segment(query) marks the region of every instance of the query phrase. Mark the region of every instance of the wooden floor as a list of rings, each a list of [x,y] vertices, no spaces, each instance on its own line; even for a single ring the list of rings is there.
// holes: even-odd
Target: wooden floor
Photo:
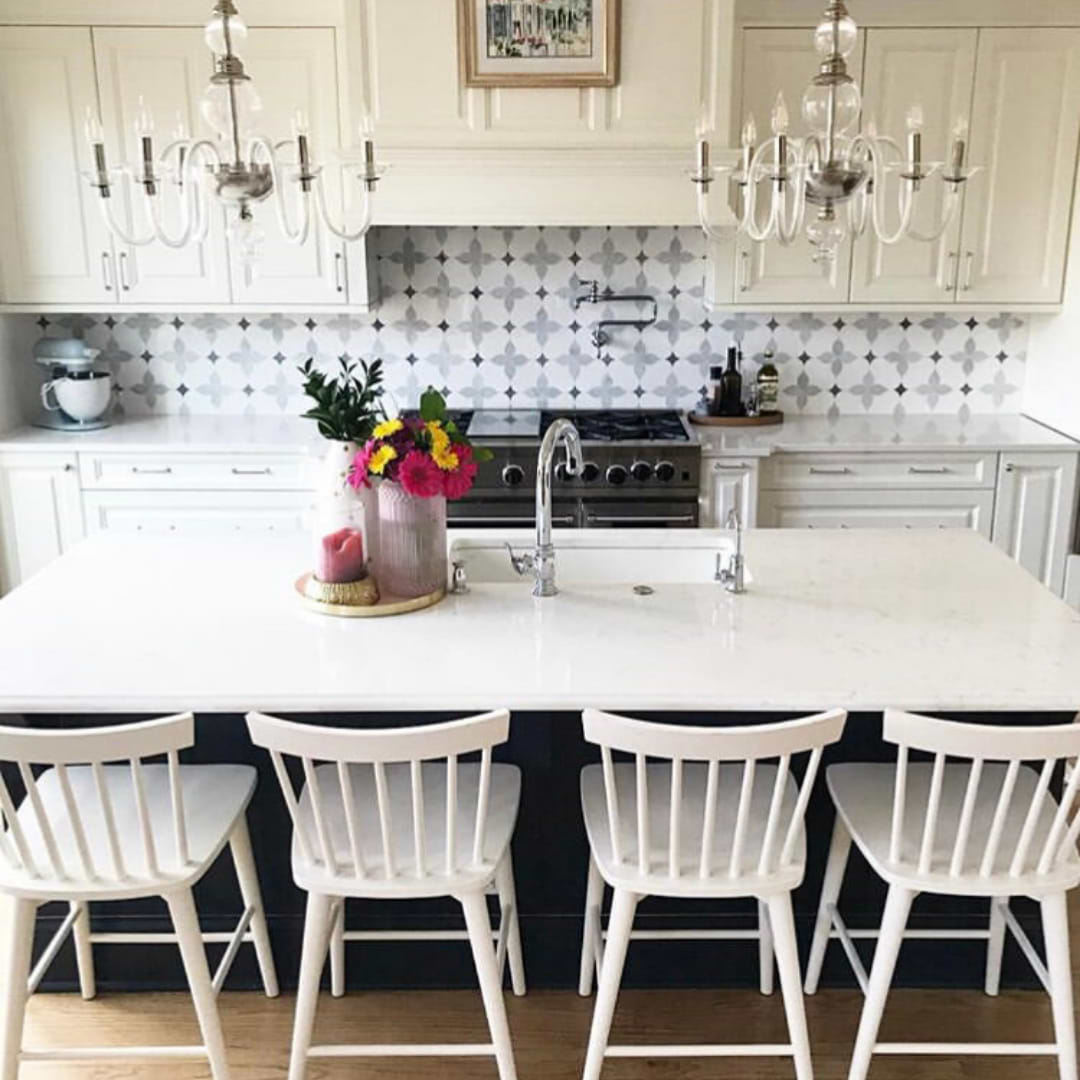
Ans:
[[[621,995],[612,1041],[783,1041],[786,1036],[780,997],[765,998],[748,991],[636,991]],[[30,1003],[25,1044],[33,1047],[105,1043],[197,1043],[199,1033],[186,995],[145,994],[104,997],[88,1004],[71,995],[39,995]],[[458,992],[358,993],[336,1001],[325,994],[321,999],[315,1039],[329,1041],[487,1041],[479,993]],[[1013,992],[992,1000],[977,992],[898,990],[891,996],[881,1035],[882,1039],[927,1038],[1008,1041],[1053,1040],[1048,1004],[1042,993]],[[582,1063],[593,1000],[562,992],[535,992],[522,999],[506,996],[521,1080],[578,1080]],[[285,1075],[293,1002],[291,995],[271,1001],[257,994],[222,994],[221,1004],[235,1080],[278,1080]],[[1018,1080],[1049,1080],[1058,1076],[1054,1058],[876,1058],[870,1080]],[[807,1002],[817,1078],[831,1080],[845,1077],[862,997],[855,991],[824,991]],[[401,1080],[406,1077],[497,1080],[496,1068],[489,1058],[340,1061],[311,1063],[308,1080]],[[676,1061],[613,1059],[605,1065],[604,1080],[734,1077],[760,1079],[793,1077],[790,1061],[757,1059]],[[20,1080],[193,1080],[210,1075],[205,1065],[171,1062],[159,1064],[24,1064]]]

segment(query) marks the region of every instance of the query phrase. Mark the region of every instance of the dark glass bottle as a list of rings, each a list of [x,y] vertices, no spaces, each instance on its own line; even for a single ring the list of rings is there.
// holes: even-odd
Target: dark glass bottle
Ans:
[[[743,415],[744,411],[742,399],[742,377],[738,368],[738,351],[734,345],[728,348],[727,367],[722,376],[721,391],[721,415],[730,417]]]

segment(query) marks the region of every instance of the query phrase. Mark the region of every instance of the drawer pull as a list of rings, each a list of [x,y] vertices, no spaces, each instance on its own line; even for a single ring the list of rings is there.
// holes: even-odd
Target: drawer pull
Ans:
[[[167,466],[162,468],[152,469],[136,466],[132,466],[131,470],[133,474],[140,475],[171,475],[173,470],[171,466]]]
[[[947,466],[935,467],[926,467],[910,466],[909,473],[913,475],[948,475],[952,470]]]
[[[270,467],[258,469],[244,469],[233,467],[231,470],[232,474],[238,476],[268,476],[272,475],[272,471]]]
[[[745,463],[728,464],[721,462],[717,462],[713,464],[714,471],[743,471],[751,467]]]
[[[828,468],[809,466],[809,473],[812,475],[835,476],[850,475],[852,471],[849,467],[832,468]]]

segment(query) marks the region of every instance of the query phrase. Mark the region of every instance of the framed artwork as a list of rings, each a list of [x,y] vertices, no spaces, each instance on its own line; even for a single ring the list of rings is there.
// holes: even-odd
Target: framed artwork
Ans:
[[[459,0],[459,46],[461,69],[465,85],[476,87],[609,87],[617,84],[620,0]]]

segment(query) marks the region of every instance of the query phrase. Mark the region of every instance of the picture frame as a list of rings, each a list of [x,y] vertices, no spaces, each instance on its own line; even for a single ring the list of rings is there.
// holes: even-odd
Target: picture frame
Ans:
[[[621,0],[458,0],[459,61],[463,83],[469,87],[550,88],[611,87],[618,83]]]

